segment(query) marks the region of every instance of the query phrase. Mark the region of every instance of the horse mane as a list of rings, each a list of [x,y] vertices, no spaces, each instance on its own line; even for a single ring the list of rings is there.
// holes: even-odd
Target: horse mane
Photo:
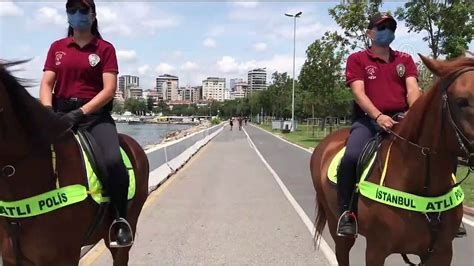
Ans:
[[[67,129],[68,125],[64,122],[56,115],[43,106],[37,99],[30,95],[26,88],[27,87],[31,87],[32,80],[15,77],[10,73],[9,68],[29,62],[31,60],[23,60],[19,61],[11,61],[13,62],[0,61],[0,82],[4,87],[11,103],[11,106],[15,115],[19,122],[26,131],[27,135],[33,140],[50,141],[58,136],[63,134]]]
[[[13,111],[18,117],[22,125],[26,124],[26,121],[28,121],[28,114],[27,110],[30,110],[30,105],[34,105],[31,100],[32,96],[27,92],[25,88],[32,86],[28,84],[32,81],[30,80],[19,78],[14,76],[10,73],[9,68],[29,62],[31,60],[21,60],[23,61],[0,62],[0,81],[5,88],[10,99],[11,104]]]

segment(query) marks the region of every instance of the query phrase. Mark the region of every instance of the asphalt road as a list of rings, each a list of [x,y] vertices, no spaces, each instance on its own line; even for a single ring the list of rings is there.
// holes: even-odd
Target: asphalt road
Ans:
[[[252,148],[243,131],[229,131],[228,127],[205,147],[182,169],[157,191],[151,194],[139,221],[136,241],[131,251],[129,265],[214,264],[295,265],[329,265],[321,251],[314,249],[311,235],[271,174]],[[289,182],[297,198],[309,202],[312,197],[310,188],[298,182]],[[86,258],[87,264],[98,265],[112,265],[111,257],[108,251],[95,251],[94,259]],[[273,137],[261,135],[257,129],[253,129],[251,134],[274,142]],[[307,155],[300,152],[298,156],[303,159]],[[288,163],[288,172],[295,167]],[[299,179],[304,181],[307,177]]]
[[[309,162],[311,153],[303,149],[290,144],[261,129],[251,126],[246,126],[246,130],[259,151],[281,179],[311,221],[314,221],[315,215],[315,193],[312,182],[309,167]],[[455,239],[453,248],[454,252],[452,265],[474,265],[474,228],[466,224],[466,228],[468,232],[468,236],[460,239]],[[366,244],[363,236],[360,236],[351,252],[351,265],[365,265],[365,248]],[[392,255],[386,259],[385,265],[404,265],[400,255]],[[326,227],[323,237],[334,250],[334,243]],[[410,256],[413,260],[417,262],[419,258]],[[474,220],[471,216],[470,221]]]

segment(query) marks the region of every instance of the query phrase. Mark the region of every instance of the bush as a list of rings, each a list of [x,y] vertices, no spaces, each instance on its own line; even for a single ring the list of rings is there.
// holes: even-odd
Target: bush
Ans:
[[[214,125],[220,124],[221,122],[218,118],[214,118],[211,120],[211,124]]]

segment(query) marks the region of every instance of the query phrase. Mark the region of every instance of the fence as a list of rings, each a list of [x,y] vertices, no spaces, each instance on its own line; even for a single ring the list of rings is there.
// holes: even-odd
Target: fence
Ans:
[[[149,192],[153,191],[161,184],[172,174],[185,164],[197,151],[214,137],[221,131],[223,130],[223,123],[200,131],[192,134],[181,139],[166,143],[150,149],[146,151],[150,165],[149,186]]]

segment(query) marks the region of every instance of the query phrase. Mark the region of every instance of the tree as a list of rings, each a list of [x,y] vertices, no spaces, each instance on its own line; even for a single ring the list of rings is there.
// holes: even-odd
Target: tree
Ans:
[[[429,89],[432,84],[434,80],[434,76],[428,68],[420,61],[418,63],[417,61],[418,79],[418,84],[422,91]]]
[[[306,105],[310,104],[312,110],[313,106],[319,116],[332,116],[347,115],[347,110],[352,98],[350,91],[345,88],[343,77],[343,63],[348,51],[344,49],[340,49],[337,42],[332,41],[335,35],[327,32],[324,37],[315,41],[307,48],[306,52],[307,58],[301,70],[299,78],[302,90],[307,92],[307,96]]]
[[[126,99],[124,103],[124,109],[131,112],[135,114],[137,114],[141,112],[145,112],[147,108],[146,103],[144,100],[140,100],[132,98],[128,98],[130,99]]]
[[[436,59],[443,54],[448,58],[452,58],[465,54],[468,48],[468,44],[472,41],[474,34],[474,24],[473,20],[474,12],[474,1],[458,1],[448,0],[444,1],[422,0],[411,0],[406,3],[403,8],[398,8],[395,13],[397,18],[404,21],[410,32],[414,32],[419,33],[423,32],[427,34],[422,40],[427,41],[432,53],[432,57]]]
[[[114,100],[112,112],[115,113],[122,114],[124,111],[123,104],[120,103]]]
[[[147,100],[147,109],[148,111],[152,111],[153,110],[155,101],[154,100],[152,97],[148,97]]]
[[[293,80],[285,71],[284,73],[274,72],[272,75],[272,81],[270,85],[265,92],[265,95],[262,95],[261,100],[262,105],[265,109],[266,106],[266,113],[279,118],[286,118],[291,117],[292,89],[292,84]],[[299,85],[295,82],[295,108],[298,95],[297,89]],[[295,112],[296,114],[296,107]]]
[[[329,14],[344,31],[344,38],[341,40],[343,45],[350,45],[351,49],[353,50],[357,48],[362,49],[369,47],[370,41],[366,35],[369,18],[376,13],[377,13],[379,8],[382,3],[382,0],[374,0],[370,1],[352,1],[348,4],[340,4],[329,10]]]

